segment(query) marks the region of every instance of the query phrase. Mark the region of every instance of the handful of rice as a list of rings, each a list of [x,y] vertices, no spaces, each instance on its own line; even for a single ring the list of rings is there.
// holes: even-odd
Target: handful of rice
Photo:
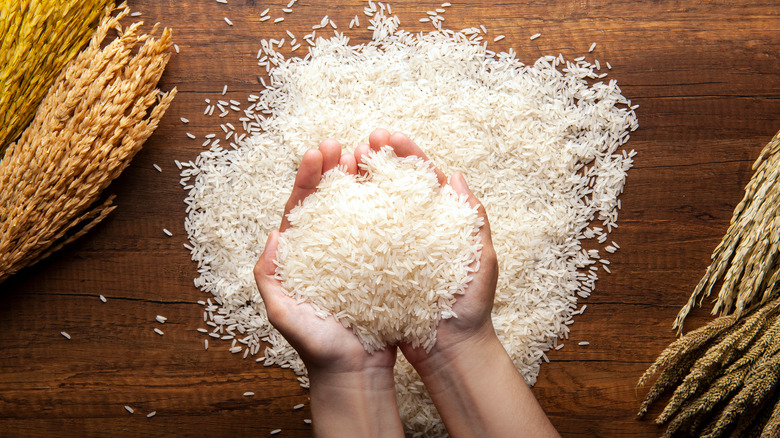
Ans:
[[[429,163],[418,157],[397,157],[388,146],[377,152],[371,152],[361,165],[366,175],[352,175],[337,167],[325,174],[317,190],[289,213],[290,228],[281,234],[277,254],[277,275],[287,293],[300,301],[310,301],[322,318],[332,315],[346,327],[351,327],[369,353],[400,341],[429,350],[436,342],[436,325],[441,320],[457,316],[452,309],[456,296],[463,293],[479,266],[481,243],[478,233],[484,221],[463,195],[459,195],[448,185],[441,187]]]

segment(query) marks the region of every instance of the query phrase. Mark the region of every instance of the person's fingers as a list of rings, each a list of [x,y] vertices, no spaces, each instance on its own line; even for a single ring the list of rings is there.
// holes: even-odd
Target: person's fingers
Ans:
[[[319,148],[323,158],[322,165],[322,172],[323,174],[337,166],[339,164],[339,160],[341,156],[341,146],[339,142],[333,139],[326,139],[320,143]]]
[[[392,147],[398,157],[416,156],[421,158],[426,161],[430,161],[429,159],[418,145],[411,140],[408,136],[400,132],[396,132],[390,136],[388,144]],[[442,186],[447,183],[447,179],[443,172],[437,168],[431,163],[431,165],[437,176],[439,182]]]
[[[274,277],[276,269],[275,259],[278,246],[279,231],[274,230],[269,235],[266,242],[266,245],[262,254],[254,269],[254,273],[256,280],[262,277]]]
[[[492,245],[492,241],[489,221],[484,207],[480,201],[475,196],[468,187],[464,177],[460,172],[455,172],[450,179],[450,185],[456,193],[466,195],[469,203],[472,207],[477,207],[477,213],[483,220],[484,224],[480,229],[483,245]]]
[[[285,206],[280,227],[280,231],[282,232],[289,228],[289,222],[287,216],[290,211],[310,194],[314,192],[320,181],[323,171],[323,155],[321,151],[317,149],[311,149],[304,154],[301,161],[291,194]]]
[[[341,157],[339,161],[339,165],[345,167],[348,174],[353,175],[357,173],[357,164],[356,159],[354,154],[344,153]]]
[[[379,151],[383,147],[389,144],[390,134],[387,130],[379,128],[374,130],[369,136],[369,144],[371,149],[375,151]]]
[[[282,290],[281,283],[274,276],[276,268],[275,260],[278,244],[279,231],[272,231],[269,235],[264,250],[255,266],[253,271],[257,286],[266,308],[266,311],[270,321],[275,324],[285,320],[286,308],[284,304],[284,299],[286,296]]]
[[[456,193],[466,195],[469,203],[472,207],[477,206],[477,213],[483,220],[483,224],[479,231],[482,246],[481,255],[478,264],[478,270],[472,284],[477,284],[477,290],[480,290],[491,303],[495,293],[498,275],[498,266],[497,255],[492,240],[489,221],[484,207],[469,189],[464,177],[460,172],[455,172],[450,179],[450,185]],[[491,321],[489,315],[492,305],[485,307],[486,312],[485,321]],[[483,287],[479,287],[480,283]]]
[[[355,148],[354,153],[357,168],[357,172],[360,176],[365,174],[364,168],[363,170],[360,165],[364,162],[365,156],[369,153],[370,149],[370,144],[361,144]]]

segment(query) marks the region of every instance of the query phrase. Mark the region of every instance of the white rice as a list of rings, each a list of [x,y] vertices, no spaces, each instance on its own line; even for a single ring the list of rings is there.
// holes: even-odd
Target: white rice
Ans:
[[[107,301],[107,299],[101,294],[100,296],[99,294],[99,299],[104,303],[108,302]]]
[[[594,51],[594,50],[596,47],[597,43],[595,42],[594,41],[588,50],[589,53]]]
[[[166,322],[167,320],[167,318],[163,316],[159,315],[157,315],[155,319],[156,319],[156,321],[162,324]]]
[[[495,42],[497,42],[505,38],[505,35],[500,35],[496,37],[492,40]]]
[[[248,397],[254,396],[256,394],[253,392],[245,392],[243,395],[243,396]]]
[[[578,345],[581,346],[586,346],[590,345],[589,342],[585,341],[581,342],[579,342]]]
[[[242,326],[243,345],[261,354],[264,366],[278,365],[294,370],[306,387],[305,369],[296,352],[268,322],[252,273],[268,233],[277,228],[303,152],[327,137],[338,138],[348,150],[363,142],[374,127],[406,132],[447,175],[462,171],[472,190],[487,208],[500,269],[493,320],[500,339],[528,384],[535,383],[545,353],[569,333],[569,321],[580,299],[592,294],[597,278],[582,275],[599,255],[582,249],[583,233],[592,221],[605,228],[598,237],[616,228],[616,206],[635,153],[621,149],[638,126],[634,111],[614,80],[600,81],[591,64],[569,62],[561,56],[544,56],[531,65],[522,64],[511,51],[494,54],[463,32],[412,34],[399,30],[398,19],[365,8],[373,35],[371,42],[353,47],[341,33],[329,39],[319,38],[304,58],[287,59],[268,45],[264,50],[270,79],[251,110],[243,110],[255,126],[235,151],[211,144],[181,176],[194,179],[185,201],[188,213],[184,224],[199,273],[193,284],[212,296],[203,318],[219,327]],[[407,431],[436,435],[444,432],[435,410],[408,363],[401,358],[395,368],[399,406]]]
[[[63,331],[61,331],[60,334],[64,337],[69,340],[71,339],[71,336],[67,333]]]
[[[233,26],[233,22],[229,19],[226,17],[224,17],[224,21],[230,26]]]
[[[292,407],[294,408],[292,409],[297,410],[301,409],[306,405],[302,404],[298,404]]]
[[[157,328],[154,328],[154,332],[161,336],[165,333],[161,330]]]
[[[131,414],[135,413],[134,412],[134,409],[129,406],[125,405],[124,408],[125,410]]]
[[[149,413],[145,416],[148,418],[154,417],[157,413],[156,411],[153,411]]]
[[[325,174],[317,190],[289,213],[290,228],[279,236],[276,273],[287,293],[298,300],[310,302],[323,316],[333,316],[346,327],[351,328],[369,353],[402,341],[429,350],[435,344],[438,321],[456,316],[452,310],[456,296],[464,293],[481,253],[478,232],[483,222],[474,209],[448,185],[440,188],[436,175],[428,163],[417,157],[398,158],[388,146],[377,152],[369,152],[362,166],[367,175],[359,178],[337,168]]]
[[[168,236],[173,236],[172,232],[168,230],[165,228],[163,228],[163,232]]]
[[[275,429],[270,432],[270,435],[274,435],[278,434],[283,430],[281,429]]]
[[[535,33],[537,34],[533,34],[530,38],[530,40],[534,40],[540,37],[541,35],[541,33]]]

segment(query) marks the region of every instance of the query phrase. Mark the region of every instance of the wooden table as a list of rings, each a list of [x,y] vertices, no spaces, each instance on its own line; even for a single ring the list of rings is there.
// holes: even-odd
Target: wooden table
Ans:
[[[227,98],[244,101],[249,93],[258,92],[261,73],[254,60],[261,38],[281,37],[285,28],[303,35],[327,13],[356,43],[368,41],[361,1],[299,1],[292,14],[282,14],[283,3],[239,0],[221,4],[211,0],[136,0],[129,3],[146,21],[172,27],[181,53],[173,56],[161,83],[162,89],[178,88],[179,94],[159,128],[123,175],[107,190],[118,195],[118,209],[89,235],[47,260],[0,285],[4,302],[0,313],[0,436],[266,436],[272,429],[283,428],[282,436],[310,436],[308,407],[295,411],[291,407],[308,399],[289,370],[262,366],[230,354],[219,344],[204,352],[202,336],[194,330],[202,324],[199,300],[206,296],[192,285],[196,269],[184,247],[184,204],[173,159],[191,160],[201,150],[199,142],[187,141],[186,130],[200,136],[216,130],[219,122],[202,116],[204,97],[218,98],[227,83]],[[513,47],[527,64],[544,55],[561,53],[569,59],[585,54],[593,41],[598,42],[594,57],[613,66],[611,75],[638,108],[640,126],[628,145],[640,153],[628,177],[618,229],[612,235],[622,248],[612,259],[612,275],[601,278],[584,314],[576,318],[571,341],[588,340],[591,346],[552,351],[533,391],[564,437],[652,437],[662,433],[651,421],[633,417],[644,392],[634,388],[639,375],[674,337],[670,323],[705,270],[711,252],[720,239],[752,173],[750,164],[780,126],[780,8],[774,0],[712,1],[573,1],[487,2],[454,3],[445,15],[445,26],[456,29],[484,23],[491,37],[504,33],[506,39],[489,45],[500,50]],[[419,20],[436,2],[397,1],[391,4],[406,30],[428,30]],[[700,309],[687,321],[689,329],[709,320],[708,309]],[[261,11],[268,6],[273,17],[285,16],[283,24],[257,21]],[[356,13],[363,18],[360,30],[350,31],[346,26]],[[157,314],[169,318],[163,326],[154,321]],[[173,231],[172,239],[162,234],[163,227]],[[529,36],[539,31],[543,36],[531,42]],[[62,330],[73,336],[70,342],[59,334]],[[124,405],[133,406],[136,414],[125,412]],[[178,117],[191,119],[185,127]]]

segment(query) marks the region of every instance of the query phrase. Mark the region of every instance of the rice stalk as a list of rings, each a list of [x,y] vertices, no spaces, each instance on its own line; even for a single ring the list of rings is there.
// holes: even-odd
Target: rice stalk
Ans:
[[[775,354],[780,344],[777,339],[780,334],[780,320],[778,314],[774,314],[772,324],[749,349],[745,354],[728,367],[714,382],[705,393],[685,404],[676,416],[671,421],[667,431],[669,435],[678,429],[688,427],[695,429],[701,422],[703,417],[711,412],[720,403],[727,400],[731,395],[742,387],[744,379],[749,375],[755,362],[765,356]]]
[[[651,405],[666,391],[671,388],[680,384],[702,352],[698,349],[694,349],[686,352],[687,354],[678,356],[681,358],[675,361],[673,365],[665,367],[649,391],[644,400],[637,415],[640,417],[644,416]]]
[[[34,116],[36,109],[63,68],[79,51],[89,39],[106,7],[113,8],[113,0],[0,0],[0,158],[10,142],[14,141]]]
[[[734,211],[730,225],[724,237],[712,254],[712,262],[686,304],[679,312],[673,326],[681,332],[684,319],[696,303],[709,296],[717,282],[722,283],[712,313],[723,315],[734,314],[738,317],[748,310],[768,301],[775,295],[780,274],[779,248],[780,238],[780,189],[776,182],[780,176],[780,131],[765,147],[753,165],[755,173],[745,188],[745,195]]]
[[[768,419],[761,432],[760,438],[771,438],[775,437],[780,436],[780,397],[775,396],[775,398],[773,407]]]
[[[774,391],[771,396],[767,397],[762,402],[762,406],[758,412],[754,415],[740,415],[735,427],[729,434],[730,437],[739,438],[759,438],[767,424],[775,405],[777,397],[777,391]]]
[[[672,398],[656,421],[661,424],[669,420],[687,400],[694,396],[718,377],[722,370],[731,364],[732,359],[736,356],[737,347],[745,348],[760,333],[762,328],[766,326],[767,320],[767,315],[778,307],[779,300],[772,306],[767,306],[756,312],[722,340],[709,348],[704,355],[697,359],[682,383],[675,389]]]
[[[141,32],[141,22],[124,27],[119,22],[130,12],[123,4],[113,17],[108,9],[86,48],[67,65],[51,87],[36,113],[35,117],[16,142],[10,144],[4,158],[0,163],[0,187],[5,188],[0,194],[0,282],[27,266],[44,258],[65,244],[81,236],[107,216],[114,209],[112,197],[101,201],[101,193],[126,167],[155,129],[176,93],[176,88],[167,93],[161,93],[156,87],[170,56],[171,32],[166,27],[158,38],[154,37],[157,25],[149,35]],[[118,36],[104,46],[110,29],[116,29]]]
[[[706,392],[699,397],[692,400],[685,404],[678,414],[674,416],[667,429],[664,436],[672,436],[679,430],[684,430],[695,431],[712,411],[720,404],[740,388],[742,381],[749,371],[749,366],[745,365],[740,367],[731,367],[729,371],[724,375],[720,376],[709,388]]]
[[[717,319],[708,324],[693,331],[671,343],[658,357],[652,365],[647,369],[638,382],[638,386],[644,386],[648,379],[654,375],[660,368],[674,368],[678,366],[679,362],[683,361],[687,355],[691,355],[701,347],[733,326],[737,321],[737,317],[733,316],[730,316]]]
[[[753,414],[764,411],[764,406],[774,400],[780,374],[780,298],[776,298],[737,322],[733,322],[736,315],[722,317],[672,343],[677,346],[673,355],[663,355],[666,366],[647,396],[639,411],[639,416],[644,415],[649,407],[663,392],[677,385],[671,399],[656,420],[658,424],[669,423],[664,436],[673,436],[680,431],[687,431],[696,436],[723,436],[733,430],[741,435],[754,425],[742,419],[746,412]],[[717,336],[710,335],[704,343],[693,344],[692,340],[700,341],[705,333],[721,333]],[[687,351],[678,345],[697,345]],[[668,375],[666,384],[658,383]]]
[[[735,420],[742,416],[752,417],[760,410],[768,395],[775,391],[780,375],[780,354],[768,355],[762,357],[745,379],[743,387],[731,400],[719,417],[712,432],[704,436],[708,438],[715,438],[724,435],[734,424]]]

